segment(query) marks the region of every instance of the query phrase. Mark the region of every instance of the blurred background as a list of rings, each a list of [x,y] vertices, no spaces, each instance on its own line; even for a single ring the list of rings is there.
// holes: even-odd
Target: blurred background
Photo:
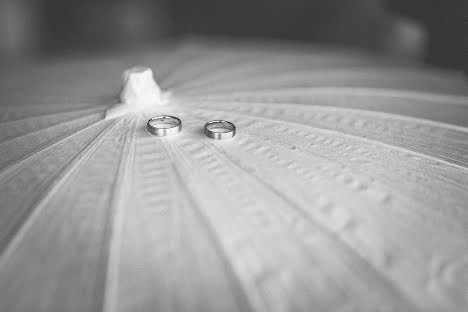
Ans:
[[[337,45],[347,45],[393,56],[421,60],[437,66],[468,71],[468,0],[80,0],[0,0],[0,61],[10,63],[69,52],[90,51],[106,51],[156,43],[162,39],[188,35],[215,35],[256,38],[275,38],[317,43],[331,43]]]

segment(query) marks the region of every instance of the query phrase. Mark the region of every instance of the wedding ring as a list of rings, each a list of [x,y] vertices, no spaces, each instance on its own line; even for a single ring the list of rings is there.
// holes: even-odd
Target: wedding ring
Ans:
[[[212,120],[205,124],[204,131],[205,135],[213,139],[219,140],[224,139],[226,139],[234,137],[236,133],[236,128],[234,124],[230,122],[222,120]]]
[[[180,132],[182,128],[182,124],[180,119],[176,117],[167,115],[163,115],[161,116],[156,116],[148,120],[147,125],[147,130],[152,134],[158,136],[164,136],[176,134]]]

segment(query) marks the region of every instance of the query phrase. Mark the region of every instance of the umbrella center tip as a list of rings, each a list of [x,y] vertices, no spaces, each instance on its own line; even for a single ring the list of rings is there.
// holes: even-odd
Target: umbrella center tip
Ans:
[[[125,70],[122,76],[123,86],[120,95],[120,103],[116,104],[106,111],[106,118],[116,117],[127,113],[139,111],[159,105],[165,104],[167,101],[164,93],[154,79],[152,70],[149,67],[137,66]]]
[[[120,96],[121,102],[137,106],[150,106],[162,103],[161,99],[162,91],[154,79],[152,69],[147,67],[138,66],[127,69],[122,75],[123,87]]]

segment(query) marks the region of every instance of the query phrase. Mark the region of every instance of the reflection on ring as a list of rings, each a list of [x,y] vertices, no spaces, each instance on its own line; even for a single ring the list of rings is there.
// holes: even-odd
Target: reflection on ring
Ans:
[[[180,132],[182,128],[182,124],[180,119],[176,117],[167,115],[162,115],[160,116],[156,116],[148,120],[147,125],[147,130],[152,134],[158,136],[164,136],[176,134]]]
[[[205,135],[213,139],[219,140],[224,139],[232,138],[235,136],[236,132],[236,128],[234,124],[230,122],[223,120],[212,120],[205,124],[204,131]]]

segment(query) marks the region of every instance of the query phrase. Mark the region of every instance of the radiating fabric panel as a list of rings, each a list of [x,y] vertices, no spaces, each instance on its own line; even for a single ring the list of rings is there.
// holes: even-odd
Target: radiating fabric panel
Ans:
[[[2,100],[0,106],[0,311],[440,311],[465,311],[468,307],[468,86],[463,75],[350,50],[260,42],[189,40],[165,43],[151,50],[105,58],[70,60],[24,68],[0,76]],[[167,104],[105,120],[105,111],[118,101],[123,69],[136,64],[152,67],[156,81],[167,97]],[[177,135],[159,139],[146,131],[147,119],[164,113],[181,118],[184,129]],[[224,119],[235,123],[238,132],[233,140],[215,141],[203,135],[203,125],[211,119]]]

